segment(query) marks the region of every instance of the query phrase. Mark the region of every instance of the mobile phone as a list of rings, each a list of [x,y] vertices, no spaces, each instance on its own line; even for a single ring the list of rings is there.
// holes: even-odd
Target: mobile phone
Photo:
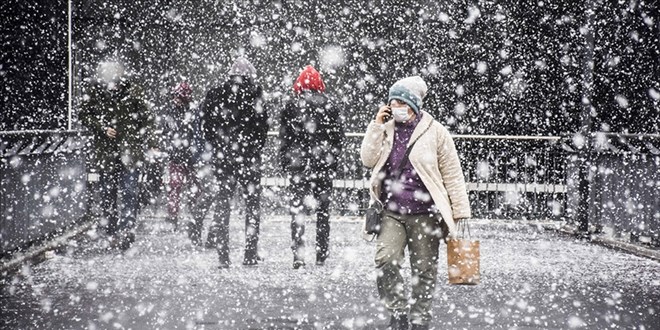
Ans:
[[[386,111],[387,113],[388,114],[383,117],[383,121],[386,122],[392,119],[392,113],[391,108],[388,108]]]

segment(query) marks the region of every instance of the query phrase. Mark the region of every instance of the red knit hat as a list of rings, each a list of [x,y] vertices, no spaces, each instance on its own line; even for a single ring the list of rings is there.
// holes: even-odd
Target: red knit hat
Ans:
[[[325,92],[325,85],[323,81],[319,72],[310,65],[307,65],[296,80],[293,86],[293,89],[296,94],[300,94],[304,91],[308,90],[321,92]]]
[[[192,89],[188,83],[184,81],[184,82],[179,83],[176,87],[172,89],[172,94],[176,97],[184,101],[188,102],[192,100]]]

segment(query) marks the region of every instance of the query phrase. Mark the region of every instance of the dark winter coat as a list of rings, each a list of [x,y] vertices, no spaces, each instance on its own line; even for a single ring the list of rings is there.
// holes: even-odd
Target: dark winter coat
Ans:
[[[268,116],[262,101],[263,93],[262,88],[254,83],[251,79],[239,76],[233,76],[221,86],[210,90],[202,104],[202,110],[204,114],[202,128],[204,139],[213,146],[216,169],[233,173],[243,168],[258,168],[261,163],[261,151],[266,141],[268,128]]]
[[[111,170],[120,164],[130,169],[142,167],[147,147],[157,147],[157,142],[154,135],[154,116],[146,101],[143,91],[135,82],[129,79],[122,79],[115,90],[109,90],[106,84],[94,83],[88,89],[82,103],[79,115],[79,121],[91,132],[97,164],[100,170]],[[117,135],[114,139],[106,136],[106,127],[112,127],[117,131]]]
[[[175,163],[191,165],[197,161],[203,147],[201,127],[201,120],[199,115],[197,109],[191,109],[187,103],[178,104],[174,104],[167,108],[164,121],[163,133],[166,139],[166,145],[165,149],[169,154],[170,161]]]
[[[284,170],[292,174],[301,174],[323,176],[334,178],[338,168],[338,160],[342,150],[342,141],[344,134],[344,130],[339,110],[333,106],[330,100],[325,94],[313,92],[307,92],[288,102],[281,114],[279,138],[281,143],[279,151],[279,161]]]

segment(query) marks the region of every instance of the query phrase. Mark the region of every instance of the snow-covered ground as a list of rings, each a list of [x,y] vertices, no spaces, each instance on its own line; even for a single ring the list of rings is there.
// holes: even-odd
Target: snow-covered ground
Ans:
[[[232,220],[232,267],[227,270],[217,269],[216,251],[192,247],[183,232],[172,233],[170,226],[158,217],[143,217],[136,245],[125,254],[103,250],[100,239],[83,242],[31,268],[26,267],[16,277],[4,279],[0,300],[0,329],[377,329],[384,328],[389,318],[377,298],[373,265],[374,244],[366,242],[360,236],[361,220],[354,218],[332,218],[331,256],[324,267],[314,266],[314,224],[310,223],[305,233],[308,244],[306,268],[293,271],[288,220],[284,217],[264,217],[259,252],[265,260],[258,267],[242,267],[243,220],[237,215]],[[434,329],[484,329],[581,328],[598,329],[613,328],[656,329],[660,321],[660,263],[555,234],[539,227],[508,222],[478,221],[472,231],[481,241],[482,283],[476,286],[451,286],[446,281],[446,256],[442,247],[433,323]]]

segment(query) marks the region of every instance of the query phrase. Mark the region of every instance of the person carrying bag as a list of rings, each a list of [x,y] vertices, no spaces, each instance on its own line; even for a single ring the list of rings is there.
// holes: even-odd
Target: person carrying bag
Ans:
[[[369,187],[373,215],[381,215],[380,227],[374,226],[373,231],[365,221],[365,230],[377,234],[375,263],[378,270],[377,285],[380,298],[390,313],[390,329],[428,329],[431,321],[431,309],[437,274],[439,246],[441,239],[456,235],[456,224],[472,217],[464,177],[454,143],[447,129],[421,108],[428,89],[422,77],[415,76],[399,80],[389,90],[388,105],[381,106],[375,119],[369,124],[361,146],[360,155],[364,165],[372,169]],[[400,271],[407,245],[409,252],[412,274],[417,280],[412,282],[411,300],[406,296],[403,279]],[[378,212],[380,205],[383,210]]]

